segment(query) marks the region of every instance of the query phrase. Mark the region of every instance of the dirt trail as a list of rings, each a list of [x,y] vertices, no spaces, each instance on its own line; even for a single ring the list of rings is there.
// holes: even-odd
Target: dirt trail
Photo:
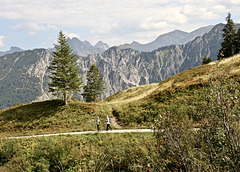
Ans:
[[[48,134],[38,135],[24,136],[12,137],[0,138],[3,139],[14,139],[25,138],[42,137],[54,136],[69,135],[79,135],[86,134],[103,133],[118,133],[135,132],[153,132],[153,130],[151,129],[125,129],[123,130],[118,130],[102,131],[99,132],[95,131],[88,131],[76,132],[62,133]]]
[[[121,129],[123,127],[121,126],[117,123],[116,119],[112,114],[112,125],[117,129]]]

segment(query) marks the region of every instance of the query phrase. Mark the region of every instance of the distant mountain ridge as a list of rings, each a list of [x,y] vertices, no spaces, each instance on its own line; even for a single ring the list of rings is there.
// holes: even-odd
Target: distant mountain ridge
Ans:
[[[22,49],[15,46],[12,46],[10,49],[10,50],[4,52],[0,51],[0,56],[4,56],[4,55],[13,53],[18,52],[24,51]]]
[[[222,34],[222,30],[225,24],[219,24],[215,26],[207,33],[202,36],[197,37],[193,40],[185,44],[167,46],[159,48],[151,52],[142,52],[132,49],[122,49],[118,47],[112,47],[100,54],[92,54],[84,57],[79,55],[78,59],[79,73],[82,77],[82,81],[86,84],[86,74],[91,64],[96,64],[103,75],[105,86],[104,94],[102,98],[104,98],[118,92],[133,87],[153,83],[157,83],[174,75],[182,71],[202,64],[203,57],[206,55],[214,60],[217,60],[217,55],[223,41]],[[52,59],[51,51],[44,49],[35,49],[6,55],[0,57],[0,109],[12,106],[14,102],[25,103],[37,100],[42,100],[51,99],[52,95],[48,93],[48,80],[49,71],[47,67]]]
[[[101,49],[106,50],[110,48],[108,44],[101,41],[100,41],[93,47]]]
[[[164,34],[161,35],[153,41],[149,43],[145,44],[141,44],[135,41],[130,44],[121,45],[120,47],[121,49],[130,48],[144,52],[150,52],[161,47],[173,45],[179,45],[184,44],[190,41],[191,41],[198,36],[202,36],[206,33],[210,31],[214,26],[212,25],[204,27],[198,29],[191,32],[190,33],[178,30],[177,30]]]
[[[87,41],[83,41],[83,42],[78,39],[79,38],[73,37],[75,38],[68,38],[67,40],[70,47],[73,51],[74,52],[78,55],[81,56],[86,56],[90,54],[97,54],[102,53],[110,47],[105,43],[104,43],[101,41],[98,42],[95,46],[91,45],[91,43]]]
[[[147,44],[141,44],[135,41],[134,41],[130,44],[126,44],[118,46],[122,49],[131,48],[137,50],[146,52],[150,52],[154,50],[164,46],[175,45],[185,44],[193,39],[198,36],[201,36],[209,31],[210,31],[213,26],[211,25],[209,26],[200,28],[194,31],[190,32],[190,33],[178,30],[173,31],[159,36],[153,41]],[[97,42],[97,44],[93,46],[89,41],[82,41],[75,37],[71,38],[67,38],[68,43],[70,47],[77,55],[82,56],[87,56],[91,54],[100,54],[104,52],[106,50],[110,48],[108,44],[101,41]],[[12,46],[9,51],[4,52],[0,51],[0,56],[13,53],[15,52],[19,52],[24,51],[20,48]],[[52,47],[49,51],[53,51]]]

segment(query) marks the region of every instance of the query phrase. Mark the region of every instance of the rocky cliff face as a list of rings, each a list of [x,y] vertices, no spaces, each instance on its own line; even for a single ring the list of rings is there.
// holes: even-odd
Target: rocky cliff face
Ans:
[[[50,51],[43,49],[35,49],[37,50],[32,50],[14,53],[10,54],[0,57],[0,109],[6,108],[11,106],[15,103],[27,103],[33,101],[37,99],[37,97],[45,95],[47,92],[47,79],[48,81],[47,72],[47,67],[49,64],[51,57]],[[49,97],[45,97],[46,99]]]
[[[215,60],[216,60],[218,52],[220,48],[222,40],[222,30],[224,26],[222,23],[213,27],[211,31],[201,37],[198,37],[186,44],[168,46],[160,48],[151,52],[142,52],[132,49],[121,49],[118,47],[114,47],[110,48],[101,54],[91,55],[84,57],[79,57],[78,64],[80,69],[79,73],[86,85],[86,73],[91,65],[93,63],[97,65],[104,77],[105,87],[104,94],[102,98],[107,97],[117,92],[136,86],[153,83],[157,83],[184,70],[203,64],[201,63],[205,54]],[[48,92],[48,76],[49,72],[47,68],[49,65],[52,57],[50,51],[43,49],[37,49],[39,50],[25,51],[0,57],[0,109],[12,106],[14,102],[21,103],[25,103],[37,100],[43,100],[51,98],[51,96]]]
[[[141,52],[136,50],[130,49],[122,49],[118,47],[113,47],[109,49],[102,54],[94,55],[90,55],[86,57],[80,57],[79,62],[80,72],[83,77],[83,79],[86,83],[86,72],[91,64],[95,63],[99,68],[104,77],[105,85],[104,97],[107,97],[119,91],[127,89],[136,86],[153,83],[157,83],[170,77],[182,71],[198,66],[202,64],[203,58],[206,55],[214,60],[217,60],[217,55],[221,45],[222,39],[222,30],[224,26],[223,24],[219,24],[212,28],[210,32],[205,34],[201,37],[198,37],[186,44],[180,45],[175,45],[163,47],[151,52]]]

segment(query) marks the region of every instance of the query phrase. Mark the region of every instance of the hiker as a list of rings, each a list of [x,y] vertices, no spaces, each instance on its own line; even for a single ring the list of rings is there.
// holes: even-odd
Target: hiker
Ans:
[[[98,116],[97,118],[97,122],[96,120],[97,126],[98,133],[100,130],[101,132],[100,125],[101,122]]]
[[[107,114],[107,120],[106,118],[107,126],[106,130],[107,132],[109,128],[110,129],[112,130],[111,125],[110,127],[111,120],[108,116]]]

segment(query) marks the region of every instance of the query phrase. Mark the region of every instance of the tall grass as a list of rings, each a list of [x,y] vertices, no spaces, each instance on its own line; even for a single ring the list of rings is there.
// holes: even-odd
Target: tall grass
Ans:
[[[156,140],[151,133],[129,133],[125,134],[99,134],[76,136],[69,136],[47,137],[24,139],[0,140],[0,169],[7,169],[7,171],[97,171],[152,171],[156,166],[155,162],[156,160],[156,154],[152,151],[151,146],[155,151]]]

